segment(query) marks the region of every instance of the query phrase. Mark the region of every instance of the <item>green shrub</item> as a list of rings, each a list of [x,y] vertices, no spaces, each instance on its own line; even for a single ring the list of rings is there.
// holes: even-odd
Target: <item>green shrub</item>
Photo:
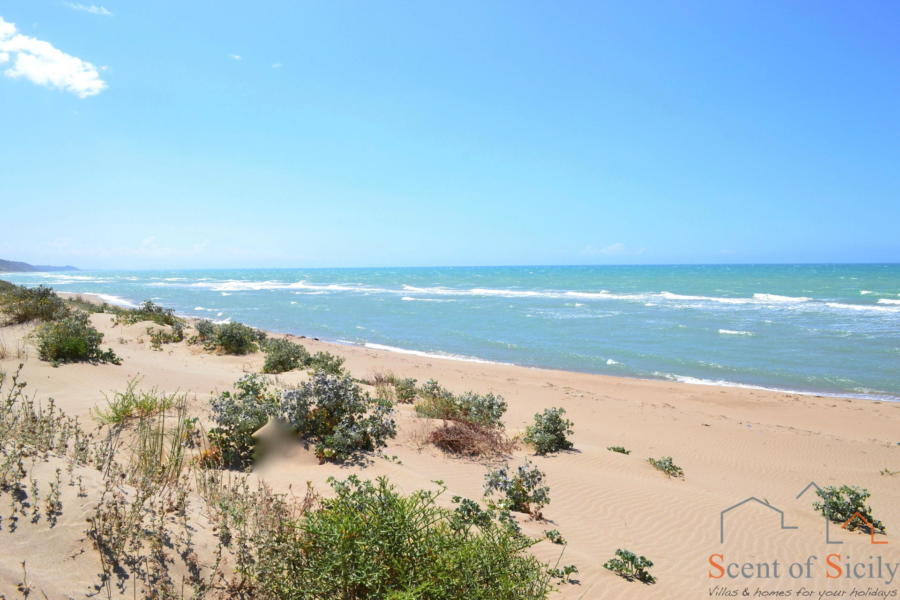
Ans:
[[[267,540],[262,547],[251,574],[263,597],[296,600],[536,600],[547,598],[551,590],[546,567],[524,551],[536,542],[522,535],[508,519],[501,519],[494,511],[483,511],[472,501],[468,511],[452,510],[438,506],[436,500],[442,492],[420,490],[407,496],[401,495],[383,477],[374,483],[352,476],[344,482],[330,481],[337,497],[322,502],[322,507],[284,528],[276,538]]]
[[[306,349],[302,345],[294,343],[287,339],[278,338],[266,341],[263,345],[263,350],[265,353],[265,362],[262,371],[265,373],[280,373],[290,371],[308,363],[310,356]]]
[[[628,455],[632,452],[621,446],[611,446],[607,448],[610,451],[622,454]]]
[[[173,309],[160,306],[150,300],[146,300],[140,307],[136,308],[110,307],[111,311],[115,314],[115,324],[132,324],[140,322],[149,321],[162,325],[174,326],[179,325],[183,327],[184,320],[176,316]]]
[[[507,408],[507,404],[502,397],[491,393],[483,395],[472,392],[466,392],[458,397],[439,385],[436,381],[430,380],[419,391],[421,398],[415,406],[416,413],[422,417],[449,420],[465,421],[487,427],[502,427],[501,419]]]
[[[120,365],[121,359],[110,349],[103,351],[99,348],[104,336],[92,326],[87,315],[83,313],[75,313],[62,319],[45,323],[38,328],[35,333],[38,344],[39,359],[56,364],[70,362],[112,363]]]
[[[0,309],[6,317],[6,324],[15,324],[28,322],[36,320],[47,321],[52,321],[64,318],[70,313],[66,304],[50,287],[40,285],[33,288],[29,288],[22,286],[5,286],[0,295]]]
[[[237,355],[244,355],[254,352],[258,349],[259,333],[258,331],[248,326],[238,322],[230,322],[216,325],[214,340],[215,347],[226,354]]]
[[[184,340],[184,325],[180,322],[176,322],[176,324],[170,327],[168,330],[154,327],[149,327],[145,330],[150,338],[151,348],[155,350],[161,350],[162,344],[177,343]]]
[[[562,408],[548,408],[541,414],[536,414],[534,418],[534,424],[527,428],[524,441],[534,447],[537,454],[544,455],[551,452],[570,449],[574,446],[567,436],[572,434],[572,422],[564,417],[566,411]]]
[[[650,584],[656,581],[654,577],[649,573],[648,569],[653,566],[653,562],[643,556],[639,556],[630,551],[622,549],[617,549],[615,553],[615,557],[607,561],[603,566],[608,569],[630,581],[636,580]]]
[[[123,424],[130,420],[150,417],[164,412],[175,406],[179,401],[184,402],[184,398],[176,394],[165,394],[160,392],[155,388],[148,391],[137,390],[138,378],[133,378],[128,381],[125,392],[115,392],[112,399],[107,398],[106,407],[94,411],[95,418],[102,424],[117,425]]]
[[[837,523],[845,523],[848,530],[862,529],[868,533],[885,533],[885,525],[872,515],[872,508],[865,504],[871,494],[867,489],[856,486],[843,485],[839,487],[831,486],[816,490],[817,495],[821,498],[821,502],[814,503],[814,509],[820,511],[828,519]],[[859,516],[849,521],[857,512]],[[864,517],[865,522],[858,517]]]
[[[545,474],[530,462],[526,460],[524,464],[519,466],[514,474],[510,474],[510,469],[507,465],[487,473],[484,487],[486,497],[498,492],[502,499],[496,504],[500,508],[529,514],[536,518],[541,518],[541,508],[550,502],[549,487],[544,484]]]
[[[238,380],[234,385],[234,391],[225,391],[211,401],[212,418],[216,425],[209,433],[209,438],[214,448],[212,458],[219,459],[224,467],[244,469],[252,465],[256,440],[252,437],[253,433],[266,424],[270,416],[276,416],[279,412],[279,398],[265,378],[255,374],[249,374]]]
[[[667,456],[658,459],[648,458],[648,462],[654,467],[668,476],[676,478],[684,478],[684,472],[682,468],[674,464],[672,457]]]
[[[197,341],[204,343],[210,342],[214,340],[216,333],[216,326],[212,321],[204,319],[199,321],[194,325],[197,332]]]
[[[396,433],[392,404],[383,400],[370,398],[349,376],[339,376],[317,371],[308,382],[303,383],[297,388],[284,393],[282,398],[281,415],[284,420],[299,436],[315,444],[315,452],[320,461],[343,462],[354,458],[361,452],[375,450],[386,445],[386,440],[394,437]]]
[[[417,392],[416,386],[417,382],[415,378],[400,378],[391,373],[376,373],[372,380],[365,382],[376,387],[376,392],[379,396],[395,402],[404,403],[412,403],[416,396]]]
[[[343,365],[344,359],[328,352],[319,351],[314,354],[305,362],[304,366],[314,372],[322,372],[338,376],[344,375]]]

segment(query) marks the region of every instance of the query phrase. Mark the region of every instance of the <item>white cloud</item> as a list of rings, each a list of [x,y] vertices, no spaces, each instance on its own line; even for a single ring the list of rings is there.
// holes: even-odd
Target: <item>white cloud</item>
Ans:
[[[278,69],[282,67],[283,66],[281,63],[275,62],[277,63],[273,63],[271,68],[276,69]]]
[[[38,85],[53,87],[70,92],[82,98],[96,95],[106,88],[106,84],[100,77],[98,68],[88,62],[59,50],[48,42],[17,33],[15,25],[6,21],[0,16],[0,58],[3,63],[13,60],[13,64],[4,71],[4,75],[11,78],[23,77]]]
[[[230,54],[229,57],[234,60],[236,61],[240,61],[244,58],[240,55],[236,54]]]
[[[101,5],[86,5],[79,3],[68,2],[67,6],[72,9],[75,10],[103,16],[112,16],[112,12]]]

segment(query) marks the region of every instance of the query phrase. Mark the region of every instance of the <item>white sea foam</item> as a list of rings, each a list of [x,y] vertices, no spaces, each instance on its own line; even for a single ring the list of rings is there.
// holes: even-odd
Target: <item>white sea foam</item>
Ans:
[[[477,363],[490,364],[505,364],[473,357],[446,353],[428,352],[400,348],[392,346],[374,343],[365,343],[364,347],[372,349],[388,351],[398,353],[424,357]]]
[[[900,300],[894,299],[888,299],[882,298],[877,301],[878,304],[895,305],[900,305]]]
[[[92,293],[106,302],[110,304],[124,307],[129,308],[137,308],[138,304],[124,298],[117,296],[108,294]]]
[[[874,293],[873,291],[867,290],[861,290],[858,292],[862,295],[869,295]]]
[[[610,358],[606,360],[606,364],[611,366],[616,365],[620,365],[621,363],[613,359]]]
[[[860,311],[871,311],[887,313],[896,313],[900,312],[900,306],[868,305],[847,304],[841,303],[829,302],[825,305],[834,309]]]
[[[724,329],[718,329],[719,334],[729,335],[752,336],[755,334],[749,331],[734,330]]]

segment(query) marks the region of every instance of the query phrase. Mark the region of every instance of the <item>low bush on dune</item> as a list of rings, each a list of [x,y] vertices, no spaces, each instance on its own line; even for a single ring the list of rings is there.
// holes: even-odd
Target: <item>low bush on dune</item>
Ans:
[[[393,416],[393,405],[386,401],[370,397],[348,376],[339,376],[317,371],[311,380],[283,393],[281,407],[281,417],[300,437],[314,444],[316,456],[323,462],[343,462],[356,458],[359,453],[376,450],[386,445],[387,440],[396,436],[396,426]]]
[[[546,567],[524,551],[537,541],[521,534],[513,522],[492,511],[484,511],[470,500],[455,511],[437,506],[437,499],[442,492],[421,490],[404,497],[383,478],[371,483],[352,476],[345,481],[331,481],[336,498],[321,501],[321,507],[283,529],[281,537],[267,541],[261,548],[252,577],[265,598],[308,600],[384,599],[390,600],[535,600],[546,598],[551,588]]]
[[[208,436],[213,451],[204,458],[210,465],[242,470],[252,466],[256,441],[252,434],[265,425],[269,418],[277,415],[280,410],[280,398],[265,378],[255,374],[251,374],[243,377],[236,382],[233,390],[223,392],[211,402],[212,416],[215,427],[209,431]]]
[[[344,359],[338,356],[328,352],[320,351],[312,355],[304,366],[311,371],[328,373],[332,375],[341,376],[345,374],[343,367]]]
[[[611,446],[606,448],[609,449],[607,450],[614,452],[626,455],[630,455],[631,451],[621,446]]]
[[[501,396],[490,393],[482,395],[472,392],[456,395],[442,387],[435,380],[431,380],[419,389],[420,400],[415,406],[416,413],[422,417],[449,420],[464,421],[488,427],[497,427],[502,425],[501,419],[507,408],[507,404]]]
[[[670,477],[677,478],[684,478],[684,473],[683,469],[675,464],[671,456],[667,456],[658,459],[650,458],[647,459],[649,463],[655,468]]]
[[[174,327],[178,325],[183,326],[184,320],[176,316],[173,309],[160,306],[149,300],[148,300],[136,308],[111,307],[106,308],[115,315],[114,323],[119,324],[131,324],[148,321],[153,322],[159,325],[166,325]]]
[[[257,351],[261,343],[266,340],[266,333],[238,322],[214,323],[208,320],[201,320],[195,324],[196,334],[188,342],[202,344],[207,351],[216,351],[232,355],[246,355]]]
[[[33,288],[18,286],[8,283],[0,290],[0,310],[5,318],[5,324],[16,324],[34,321],[51,321],[61,319],[67,316],[70,312],[65,302],[49,287],[41,285]]]
[[[277,374],[293,370],[305,365],[309,362],[311,357],[305,347],[286,339],[271,339],[264,342],[262,348],[265,354],[265,361],[262,369],[263,373]]]
[[[572,427],[573,423],[564,417],[566,411],[561,408],[548,408],[543,413],[539,413],[534,416],[534,423],[527,428],[524,441],[533,446],[537,454],[542,455],[557,451],[570,449],[574,446],[567,436],[573,433]]]
[[[656,580],[654,576],[650,574],[649,570],[653,565],[652,561],[643,556],[639,556],[629,550],[621,549],[617,549],[615,553],[615,557],[607,561],[603,566],[607,569],[617,574],[630,581],[637,580],[647,584],[654,583]]]
[[[546,475],[527,459],[524,464],[518,466],[513,473],[508,464],[487,473],[484,487],[486,498],[496,494],[500,494],[500,500],[491,503],[498,508],[513,511],[526,513],[537,519],[541,519],[541,509],[550,502],[549,487],[544,483]]]
[[[417,380],[413,378],[401,378],[391,373],[376,372],[373,378],[364,382],[375,387],[377,396],[398,403],[410,404],[415,400],[417,393]]]
[[[58,320],[48,322],[41,325],[35,332],[40,360],[51,362],[55,365],[72,362],[108,363],[121,364],[121,359],[111,349],[101,350],[100,345],[104,335],[92,326],[87,315],[79,312]]]
[[[876,532],[884,534],[885,530],[884,524],[873,516],[871,507],[865,504],[871,494],[867,489],[855,486],[844,485],[839,487],[831,486],[815,490],[821,501],[814,502],[814,509],[821,512],[828,519],[837,523],[846,523],[846,528],[851,531],[859,529],[871,534]]]
[[[229,468],[244,469],[252,466],[256,444],[252,434],[265,425],[270,417],[275,417],[295,435],[313,445],[316,456],[320,461],[340,463],[358,458],[361,453],[373,451],[386,446],[387,440],[396,436],[396,425],[392,417],[393,409],[391,404],[371,397],[360,389],[350,377],[341,377],[320,372],[298,387],[282,392],[274,391],[267,379],[255,374],[248,375],[236,382],[234,391],[224,392],[212,401],[213,419],[217,426],[208,433],[211,447],[206,460],[213,467],[218,462]]]

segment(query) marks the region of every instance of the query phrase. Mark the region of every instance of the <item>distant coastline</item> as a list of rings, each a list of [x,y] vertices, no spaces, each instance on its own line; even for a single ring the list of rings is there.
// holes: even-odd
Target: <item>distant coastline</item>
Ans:
[[[0,259],[0,273],[44,272],[78,271],[78,268],[70,265],[62,266],[38,265],[33,265],[23,262]]]

